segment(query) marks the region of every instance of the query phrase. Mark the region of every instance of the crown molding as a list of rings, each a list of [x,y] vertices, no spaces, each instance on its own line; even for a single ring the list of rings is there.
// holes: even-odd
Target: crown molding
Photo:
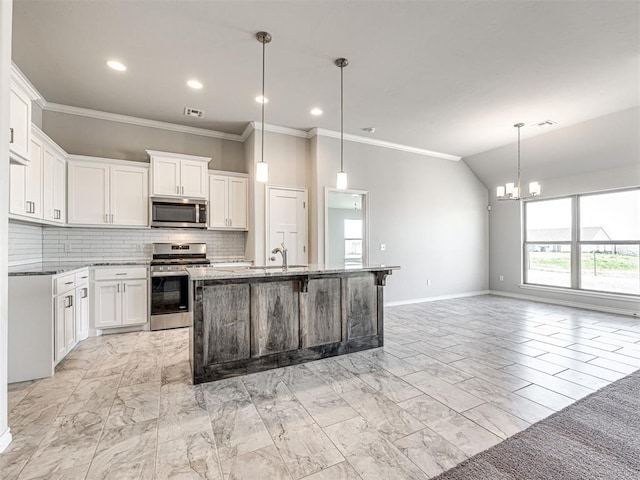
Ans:
[[[104,120],[146,127],[166,130],[233,141],[242,142],[241,135],[225,133],[207,129],[176,124],[123,115],[60,104],[45,102],[44,110]]]
[[[274,125],[265,123],[264,126],[264,130],[267,132],[275,133],[307,139],[310,138],[307,131]],[[255,130],[262,130],[262,122],[251,121],[247,126],[241,135],[242,141],[245,141],[248,136]]]
[[[344,140],[359,143],[406,152],[426,156],[453,161],[460,161],[462,157],[445,153],[433,151],[401,144],[354,135],[348,134],[344,134]],[[313,128],[308,133],[308,138],[312,138],[314,136],[321,136],[340,139],[341,135],[340,132],[318,128]]]
[[[96,162],[105,163],[124,166],[132,166],[149,169],[150,167],[150,162],[146,161],[137,161],[117,159],[101,157],[94,156],[90,156],[74,154],[68,154],[67,159],[72,162],[74,161],[91,162]]]
[[[146,152],[151,158],[155,156],[172,158],[182,160],[187,160],[204,161],[209,162],[211,159],[211,157],[197,156],[191,155],[172,152],[168,152],[152,150],[147,149]]]
[[[22,89],[28,94],[31,100],[36,102],[41,105],[45,102],[43,97],[37,89],[33,85],[14,62],[12,60],[11,69],[11,80],[19,84]]]

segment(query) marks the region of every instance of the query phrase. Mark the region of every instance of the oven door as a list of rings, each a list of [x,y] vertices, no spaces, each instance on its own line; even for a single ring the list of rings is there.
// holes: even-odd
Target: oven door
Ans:
[[[166,273],[152,274],[151,281],[151,307],[150,305],[151,316],[189,312],[188,289],[188,274],[185,272],[172,272]]]

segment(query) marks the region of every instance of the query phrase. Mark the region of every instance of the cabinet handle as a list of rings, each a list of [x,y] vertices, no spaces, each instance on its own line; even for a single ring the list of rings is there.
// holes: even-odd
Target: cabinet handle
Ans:
[[[65,308],[69,308],[73,306],[73,297],[71,296],[66,296],[65,299]]]
[[[12,127],[10,127],[10,144],[14,143],[14,128]]]
[[[125,272],[123,273],[116,273],[116,276],[125,276],[128,274]]]
[[[110,217],[110,223],[112,223],[113,225],[114,221],[114,214],[111,214]]]
[[[117,287],[117,293],[121,292],[120,291],[120,285],[118,282]]]
[[[178,186],[176,186],[176,193],[179,194],[180,194],[180,187]]]
[[[105,223],[108,223],[108,214],[105,213],[104,216],[105,214]]]
[[[123,292],[126,293],[126,284],[123,283]]]
[[[54,219],[60,219],[61,217],[61,211],[58,209],[54,209]]]
[[[184,186],[182,186],[181,189],[181,194],[184,194]]]
[[[83,288],[81,291],[81,298],[87,298],[88,294],[88,290],[87,288]]]
[[[70,285],[74,283],[75,282],[71,281],[69,282],[65,282],[65,285]]]
[[[229,226],[232,226],[232,219],[229,219]]]

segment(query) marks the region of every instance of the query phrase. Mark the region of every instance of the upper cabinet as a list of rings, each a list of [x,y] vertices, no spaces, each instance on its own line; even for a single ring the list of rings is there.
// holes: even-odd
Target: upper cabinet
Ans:
[[[211,158],[148,150],[151,160],[151,173],[152,177],[151,188],[151,195],[156,196],[189,198],[201,198],[206,199],[208,195],[208,163]]]
[[[232,174],[224,172],[212,172],[209,176],[209,228],[216,229],[248,230],[248,179],[247,175],[241,174]]]
[[[10,123],[10,160],[15,163],[26,165],[31,161],[31,125],[32,107],[31,102],[40,98],[37,92],[30,84],[18,69],[13,64],[11,74],[10,99],[9,103]]]
[[[69,158],[68,169],[68,224],[93,225],[148,226],[148,166],[132,166],[130,162],[109,161],[105,159],[94,159],[74,156]]]
[[[48,137],[34,125],[30,137],[30,162],[26,165],[11,163],[10,168],[10,214],[56,223],[65,223],[65,211],[66,179],[65,172],[66,164],[65,153]]]

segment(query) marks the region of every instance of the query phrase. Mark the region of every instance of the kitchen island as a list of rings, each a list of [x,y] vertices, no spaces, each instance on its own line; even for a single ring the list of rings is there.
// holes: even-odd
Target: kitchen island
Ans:
[[[232,268],[189,268],[193,320],[190,326],[190,360],[194,384],[281,367],[382,346],[383,342],[383,290],[386,278],[397,266],[366,266],[351,268],[309,265],[311,266]]]

